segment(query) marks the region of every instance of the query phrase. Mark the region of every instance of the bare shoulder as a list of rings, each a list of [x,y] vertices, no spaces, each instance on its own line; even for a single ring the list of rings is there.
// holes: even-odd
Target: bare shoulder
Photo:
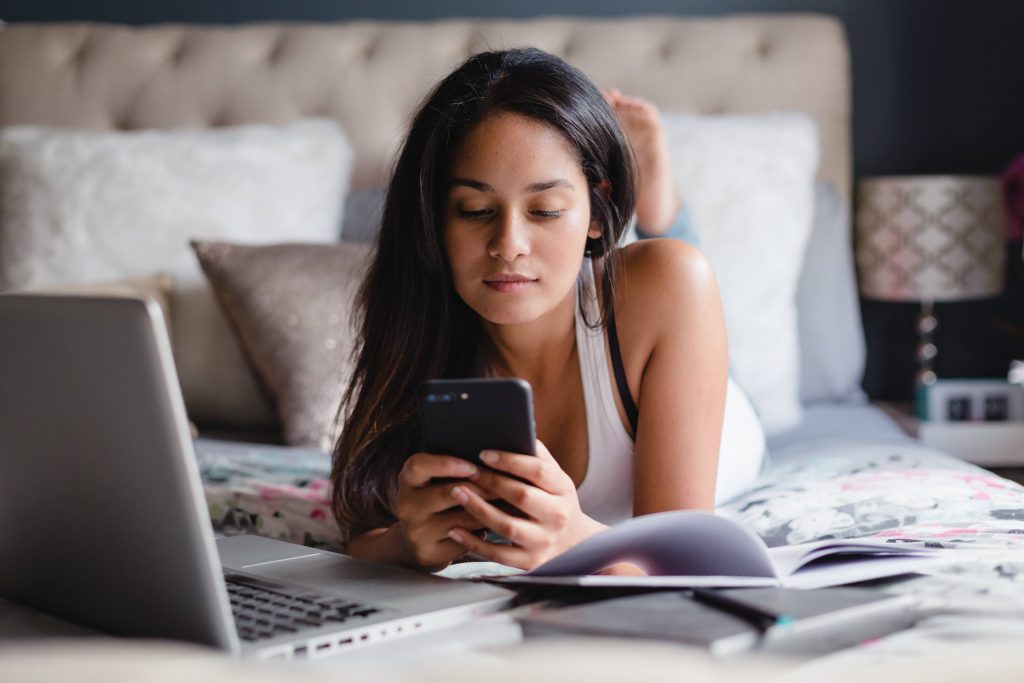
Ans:
[[[614,283],[614,304],[617,332],[630,389],[636,397],[641,385],[641,378],[656,348],[680,344],[692,344],[696,338],[707,335],[709,328],[721,319],[721,305],[717,283],[710,261],[698,248],[678,240],[665,238],[645,240],[628,245],[618,253]]]
[[[651,239],[634,243],[622,249],[616,277],[615,293],[616,315],[624,328],[656,328],[659,321],[672,325],[707,304],[718,305],[718,289],[712,266],[706,256],[696,247],[676,239]]]

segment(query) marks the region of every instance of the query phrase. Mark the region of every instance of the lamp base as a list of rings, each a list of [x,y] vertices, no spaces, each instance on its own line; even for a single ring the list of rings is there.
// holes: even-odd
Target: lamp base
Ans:
[[[934,361],[938,354],[938,350],[934,340],[934,335],[938,325],[938,321],[934,313],[933,301],[925,300],[921,304],[921,309],[917,317],[916,326],[918,337],[916,356],[918,367],[914,380],[914,395],[916,411],[919,418],[924,418],[926,414],[926,407],[924,403],[927,388],[937,382],[937,375],[934,370]]]

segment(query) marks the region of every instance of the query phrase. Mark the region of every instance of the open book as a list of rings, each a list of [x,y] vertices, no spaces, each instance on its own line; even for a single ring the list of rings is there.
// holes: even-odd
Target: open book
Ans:
[[[940,551],[869,539],[829,540],[769,549],[755,533],[734,521],[711,513],[695,511],[673,511],[648,515],[628,520],[586,540],[528,573],[502,577],[496,580],[505,583],[594,586],[695,587],[782,586],[796,588],[821,588],[914,572],[942,562]],[[593,575],[607,567],[618,562],[631,562],[647,572],[647,576]]]

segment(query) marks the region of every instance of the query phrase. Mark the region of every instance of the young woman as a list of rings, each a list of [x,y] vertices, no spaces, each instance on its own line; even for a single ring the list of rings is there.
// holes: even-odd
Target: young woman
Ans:
[[[355,374],[342,403],[344,431],[335,448],[333,472],[335,518],[350,533],[349,554],[436,571],[468,554],[529,569],[628,516],[682,508],[712,508],[727,382],[727,341],[717,286],[710,265],[697,249],[677,240],[646,240],[618,248],[632,215],[652,233],[667,231],[679,209],[656,110],[647,103],[610,91],[604,95],[580,72],[554,56],[535,49],[519,49],[473,55],[436,87],[415,115],[390,182],[375,257],[359,295],[360,325]],[[429,377],[520,377],[533,388],[539,457],[492,451],[481,456],[495,471],[482,469],[450,455],[419,453],[415,390]],[[508,544],[489,542],[483,532],[489,529],[507,538]],[[639,191],[631,146],[623,128],[632,136],[638,157]],[[525,516],[508,515],[495,501],[507,501]]]

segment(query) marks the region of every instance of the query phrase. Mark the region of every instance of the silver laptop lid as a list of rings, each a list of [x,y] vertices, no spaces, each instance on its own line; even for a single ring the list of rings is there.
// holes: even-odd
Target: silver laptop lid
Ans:
[[[163,316],[156,303],[135,299],[37,295],[0,295],[0,559],[0,594],[9,599],[114,634],[193,641],[236,652],[240,650],[208,518]]]

